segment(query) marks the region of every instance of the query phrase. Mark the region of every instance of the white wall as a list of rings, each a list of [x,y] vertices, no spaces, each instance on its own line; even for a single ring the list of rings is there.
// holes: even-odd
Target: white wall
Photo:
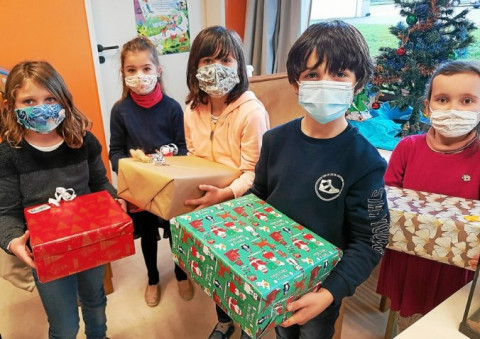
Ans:
[[[114,102],[120,98],[121,91],[120,60],[120,49],[106,51],[98,53],[96,48],[97,44],[122,46],[125,42],[136,36],[136,31],[133,8],[133,0],[85,0],[85,4],[87,15],[98,88],[99,98],[101,105],[105,133],[108,145],[109,135],[109,120],[111,108]],[[188,90],[186,83],[186,69],[189,53],[180,53],[160,56],[160,61],[162,68],[162,74],[166,93],[175,99],[184,107],[184,103]],[[204,28],[208,26],[225,24],[225,9],[224,0],[187,0],[191,40]],[[99,54],[106,58],[105,64],[100,64],[98,60]]]
[[[113,104],[120,98],[122,89],[122,79],[120,73],[120,50],[123,44],[137,35],[134,13],[133,0],[84,0],[91,40],[91,45],[99,98],[102,114],[104,131],[107,145],[109,144],[110,134],[110,114]],[[160,56],[160,61],[165,92],[185,107],[185,99],[188,92],[186,81],[186,71],[189,53],[179,53]],[[191,40],[192,41],[203,28],[213,25],[225,25],[225,9],[224,0],[187,0]],[[97,52],[97,43],[106,46],[118,45],[119,49]],[[105,58],[105,63],[100,64],[99,59],[100,54]]]

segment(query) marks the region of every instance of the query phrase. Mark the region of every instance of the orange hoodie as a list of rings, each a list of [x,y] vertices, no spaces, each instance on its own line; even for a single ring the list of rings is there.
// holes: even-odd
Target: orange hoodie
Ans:
[[[242,174],[239,178],[233,181],[229,187],[233,192],[235,197],[241,196],[251,187],[255,175],[254,170],[259,157],[263,135],[269,128],[269,117],[263,105],[251,91],[246,91],[234,102],[228,105],[218,118],[216,124],[212,122],[210,105],[199,105],[193,112],[188,105],[184,113],[185,136],[188,152],[193,155],[217,162],[240,170]]]

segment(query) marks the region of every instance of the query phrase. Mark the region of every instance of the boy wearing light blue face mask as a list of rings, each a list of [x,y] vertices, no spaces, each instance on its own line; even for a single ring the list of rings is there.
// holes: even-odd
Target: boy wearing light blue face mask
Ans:
[[[356,28],[340,20],[311,25],[294,44],[289,53],[287,63],[288,78],[299,98],[299,103],[305,110],[305,116],[271,130],[264,135],[260,158],[256,167],[254,183],[250,191],[266,201],[296,221],[342,249],[344,253],[341,261],[333,270],[319,291],[309,293],[289,304],[288,309],[295,313],[276,329],[277,338],[331,338],[334,333],[334,326],[343,298],[353,294],[357,286],[367,279],[373,268],[379,263],[388,240],[389,216],[383,180],[386,164],[377,151],[345,118],[345,113],[352,102],[354,93],[360,91],[372,73],[373,67],[365,40]]]

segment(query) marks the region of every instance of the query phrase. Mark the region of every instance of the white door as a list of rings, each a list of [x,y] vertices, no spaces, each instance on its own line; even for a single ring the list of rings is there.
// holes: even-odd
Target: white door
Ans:
[[[110,137],[110,114],[113,104],[120,98],[122,89],[122,79],[120,71],[120,52],[123,44],[137,35],[133,0],[85,0],[85,5],[91,39],[91,43],[97,80],[99,99],[101,107],[106,142],[108,146]],[[165,86],[164,91],[180,103],[184,107],[184,103],[188,90],[186,83],[186,67],[189,53],[175,54],[160,56],[160,62],[162,69],[163,82]],[[187,1],[190,25],[190,33],[192,40],[207,23],[204,18],[205,8],[215,3],[206,4],[205,0],[192,0]],[[98,53],[97,44],[106,47],[118,46],[117,49],[108,49]],[[222,24],[221,20],[215,23],[211,17],[208,24]],[[104,62],[100,64],[99,57],[104,57]],[[116,186],[116,177],[112,175],[113,181]]]

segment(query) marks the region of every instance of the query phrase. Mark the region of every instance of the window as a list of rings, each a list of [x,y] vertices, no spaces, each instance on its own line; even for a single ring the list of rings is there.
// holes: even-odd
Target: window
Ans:
[[[310,24],[321,21],[333,19],[341,19],[355,26],[364,36],[369,46],[370,52],[373,58],[380,54],[379,47],[386,47],[397,48],[399,43],[398,38],[390,33],[389,28],[399,22],[405,22],[405,18],[399,15],[400,8],[395,6],[393,0],[344,0],[340,1],[320,0],[312,0],[310,19]],[[475,9],[471,3],[468,11],[467,18],[474,23],[480,22],[480,9]],[[467,57],[470,59],[480,59],[480,44],[472,44],[468,49],[468,53]],[[462,1],[461,7],[455,7],[455,13],[458,13],[466,8]],[[476,41],[480,41],[480,30],[477,30],[472,33],[476,37]]]

